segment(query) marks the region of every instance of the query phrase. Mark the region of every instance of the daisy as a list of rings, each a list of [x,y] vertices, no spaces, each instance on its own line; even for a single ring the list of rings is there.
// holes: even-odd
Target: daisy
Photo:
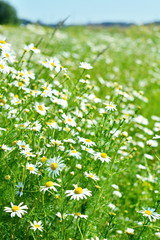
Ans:
[[[81,218],[87,219],[88,217],[88,215],[80,214],[82,213],[78,212],[73,214],[67,214],[72,216],[76,219]]]
[[[26,165],[26,169],[29,170],[30,173],[33,174],[38,174],[38,170],[36,166],[36,165],[31,164],[27,163]]]
[[[31,152],[27,149],[23,150],[19,153],[21,153],[27,157],[35,157],[36,155]]]
[[[79,141],[80,142],[81,142],[87,146],[87,147],[94,146],[95,146],[95,143],[89,139],[81,138],[80,136]]]
[[[108,111],[116,111],[117,109],[116,110],[116,105],[113,103],[111,102],[107,104],[105,102],[106,107],[104,108]]]
[[[69,156],[72,156],[78,158],[76,159],[81,159],[81,153],[77,151],[74,149],[75,150],[70,150],[69,152]]]
[[[47,169],[49,173],[49,176],[53,176],[51,177],[53,178],[61,173],[59,172],[63,170],[61,169],[63,169],[65,165],[64,164],[62,160],[61,162],[61,157],[57,156],[59,157],[55,158],[57,157],[51,158],[47,161],[47,164],[48,168]]]
[[[104,162],[108,162],[106,163],[110,162],[110,158],[106,153],[102,152],[103,153],[99,152],[95,154],[95,158],[100,160],[101,162],[102,160],[102,164]]]
[[[28,209],[27,205],[22,206],[23,204],[23,202],[21,202],[18,206],[13,204],[11,201],[11,208],[9,207],[5,207],[5,211],[4,209],[5,212],[10,212],[11,213],[11,217],[15,217],[16,215],[21,218],[24,213],[26,213],[28,212],[23,209]]]
[[[64,123],[70,125],[70,126],[75,127],[76,126],[76,122],[75,122],[74,118],[72,118],[69,114],[68,116],[64,114],[62,116],[64,119]]]
[[[52,119],[47,122],[46,123],[49,128],[54,129],[58,129],[59,127],[57,123],[53,120]]]
[[[144,217],[145,216],[148,217],[151,222],[153,221],[157,221],[155,220],[160,219],[160,213],[159,215],[156,211],[155,213],[155,209],[151,208],[146,208],[148,209],[144,208],[142,209],[144,210],[138,211],[138,213],[142,213]]]
[[[84,69],[89,70],[93,68],[89,63],[85,62],[80,62],[79,68],[83,68]]]
[[[36,222],[38,221],[33,221],[33,224],[32,222],[30,223],[31,225],[30,229],[33,229],[34,231],[38,230],[42,232],[43,230],[43,228],[42,221]]]
[[[31,51],[35,53],[40,53],[40,49],[36,48],[32,42],[30,45],[24,47],[24,50],[28,52],[29,51]]]
[[[67,190],[65,193],[67,197],[70,196],[72,197],[69,199],[73,200],[72,199],[76,200],[83,199],[87,199],[87,196],[91,196],[92,195],[90,190],[89,192],[89,190],[85,188],[84,190],[83,188],[76,186],[78,185],[72,185],[74,186],[74,190]]]
[[[93,179],[95,181],[99,180],[99,177],[95,174],[93,174],[89,172],[89,173],[86,172],[84,173],[86,177]]]
[[[42,115],[46,115],[46,110],[48,110],[48,107],[44,107],[46,106],[42,103],[43,104],[37,103],[36,102],[35,109],[38,113]]]
[[[44,193],[49,190],[52,190],[57,191],[57,188],[56,190],[55,186],[59,186],[60,188],[60,185],[54,182],[50,181],[49,181],[47,182],[46,182],[45,186],[40,186],[41,190],[39,190],[44,192]]]
[[[17,183],[16,188],[18,188],[16,191],[16,195],[20,196],[20,198],[23,194],[23,192],[24,184],[22,182],[18,182],[18,185]]]
[[[125,230],[125,234],[126,233],[129,235],[134,235],[134,229],[130,228],[128,228]]]
[[[94,150],[92,148],[88,148],[85,146],[81,146],[82,150],[83,150],[90,153],[90,154],[94,154]]]

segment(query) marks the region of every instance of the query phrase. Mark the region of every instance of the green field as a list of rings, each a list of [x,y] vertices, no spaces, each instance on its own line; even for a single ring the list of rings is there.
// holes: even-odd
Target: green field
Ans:
[[[159,146],[160,136],[160,26],[134,26],[129,28],[75,27],[63,27],[55,29],[33,25],[17,27],[0,26],[0,65],[1,87],[0,99],[1,111],[0,120],[1,188],[1,203],[0,239],[9,240],[40,240],[123,240],[127,239],[140,240],[152,240],[160,238],[160,200],[159,196],[160,184],[160,150]]]

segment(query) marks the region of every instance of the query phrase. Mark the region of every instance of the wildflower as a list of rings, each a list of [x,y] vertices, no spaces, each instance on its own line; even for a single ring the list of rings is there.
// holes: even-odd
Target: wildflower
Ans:
[[[65,165],[64,164],[62,160],[61,162],[61,157],[57,156],[59,157],[55,158],[57,157],[51,158],[47,161],[47,165],[49,167],[47,169],[49,173],[49,176],[53,176],[51,177],[53,178],[58,175],[59,175],[60,171],[62,171],[62,169],[63,169]]]
[[[19,153],[21,153],[26,157],[35,157],[36,155],[31,152],[27,149],[23,150]]]
[[[16,191],[16,195],[20,196],[20,198],[23,194],[23,192],[24,184],[22,182],[18,182],[18,185],[17,183],[16,188],[18,188]]]
[[[76,122],[75,122],[74,118],[72,118],[69,114],[68,116],[64,114],[62,116],[64,119],[64,123],[70,125],[70,126],[75,127],[76,126]]]
[[[76,159],[81,159],[81,153],[77,151],[74,149],[75,150],[70,150],[69,152],[69,156],[72,156],[78,158]]]
[[[87,219],[88,217],[88,215],[81,214],[80,212],[76,212],[78,213],[68,214],[69,215],[70,215],[74,217],[75,219],[82,218]]]
[[[104,162],[108,162],[106,163],[110,162],[110,158],[106,153],[102,152],[103,153],[99,152],[95,154],[95,158],[100,160],[101,162],[102,160],[102,164]]]
[[[138,213],[142,213],[144,217],[145,216],[148,217],[151,222],[153,221],[157,221],[155,220],[160,219],[160,213],[159,215],[156,211],[155,213],[155,209],[151,208],[146,208],[148,209],[144,208],[142,209],[144,210],[138,211]]]
[[[21,202],[18,206],[13,204],[11,201],[11,208],[9,207],[5,207],[5,211],[4,209],[5,212],[10,212],[11,213],[11,217],[15,217],[16,215],[21,218],[24,213],[26,213],[28,212],[23,209],[28,209],[27,205],[22,206],[23,204],[23,202]]]
[[[87,196],[91,196],[92,194],[90,193],[92,192],[87,189],[84,189],[80,187],[76,186],[78,185],[72,185],[74,186],[74,190],[68,190],[65,192],[68,198],[68,196],[71,196],[70,200],[71,199],[72,201],[72,199],[76,200],[83,199],[87,199]]]
[[[124,231],[129,235],[134,235],[134,229],[130,228],[128,228]]]
[[[29,170],[30,173],[33,174],[38,174],[38,170],[36,166],[37,165],[27,163],[26,165],[26,169]]]
[[[147,145],[153,147],[157,147],[158,146],[158,142],[155,140],[148,140],[147,143]]]
[[[34,231],[38,230],[42,232],[43,230],[43,228],[42,221],[36,222],[38,221],[32,221],[34,222],[29,224],[31,224],[31,228],[29,228],[34,230]]]
[[[89,172],[89,173],[86,172],[84,173],[86,177],[93,179],[95,181],[99,180],[99,178],[100,177],[96,176],[96,174],[93,174]]]
[[[81,142],[87,146],[87,147],[94,146],[95,146],[95,143],[89,139],[81,138],[80,136],[79,141],[80,142]]]
[[[37,103],[36,102],[35,109],[38,113],[42,115],[46,115],[46,110],[48,110],[48,107],[44,107],[46,106],[42,103],[43,104]]]
[[[122,197],[122,193],[121,193],[118,191],[113,191],[113,195],[114,195],[120,198]]]
[[[53,120],[52,119],[47,122],[46,123],[48,127],[52,129],[53,128],[54,129],[58,129],[59,127],[57,123]]]
[[[67,214],[63,213],[62,215],[60,212],[57,212],[56,215],[60,220],[60,222],[63,222],[61,221],[67,217]]]
[[[50,181],[49,181],[47,182],[46,182],[45,186],[40,186],[41,190],[39,190],[44,192],[44,193],[49,190],[52,190],[57,191],[57,188],[56,190],[55,186],[59,186],[60,188],[60,185],[54,182]]]
[[[114,103],[110,102],[110,103],[104,105],[106,105],[105,108],[107,111],[116,111],[117,109],[116,110],[116,105]]]
[[[29,45],[24,47],[24,50],[28,52],[29,51],[31,51],[35,53],[40,53],[40,49],[36,48],[32,42],[30,45],[29,43]]]
[[[85,62],[80,62],[80,66],[79,67],[84,69],[89,70],[93,68],[89,63]]]
[[[160,238],[160,232],[156,232],[155,235],[156,237]]]

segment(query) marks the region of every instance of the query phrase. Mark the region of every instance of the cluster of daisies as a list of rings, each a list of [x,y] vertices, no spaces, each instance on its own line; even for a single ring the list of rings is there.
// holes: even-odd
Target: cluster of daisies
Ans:
[[[49,205],[48,215],[53,215],[61,222],[70,221],[70,216],[80,224],[81,219],[89,221],[93,214],[99,210],[99,206],[103,200],[104,211],[99,213],[101,218],[105,217],[103,212],[108,211],[109,216],[115,217],[123,204],[123,199],[127,198],[128,194],[119,180],[120,176],[125,177],[127,166],[130,170],[135,180],[134,188],[144,184],[150,188],[158,183],[157,174],[160,170],[152,171],[149,166],[150,162],[154,162],[154,152],[158,145],[160,126],[160,118],[156,116],[151,116],[154,123],[153,130],[148,127],[149,123],[148,119],[138,113],[138,106],[141,102],[147,103],[147,99],[142,92],[137,91],[112,81],[108,81],[98,76],[98,87],[92,80],[89,72],[93,67],[90,63],[83,61],[77,66],[78,76],[72,76],[67,68],[63,66],[57,57],[46,57],[38,47],[32,43],[23,47],[21,57],[17,58],[10,45],[5,38],[0,41],[0,71],[3,82],[2,93],[0,97],[0,103],[2,111],[2,122],[0,130],[2,140],[1,145],[2,156],[4,167],[4,181],[13,182],[10,187],[13,193],[4,204],[4,211],[10,214],[11,218],[16,217],[22,218],[28,215],[31,230],[38,230],[42,232],[46,227],[46,214],[36,213],[35,205],[42,201],[42,206]],[[153,222],[160,219],[160,214],[153,208],[136,209],[137,218],[139,213]],[[117,229],[116,234],[125,234],[131,235],[135,234],[135,228],[128,227],[124,230]],[[95,232],[94,238],[87,232],[87,237],[94,239],[100,239],[96,235],[96,227],[91,221]],[[100,90],[104,88],[111,93],[101,97]],[[53,213],[53,199],[59,201]],[[34,205],[29,203],[31,198],[28,193],[33,194]],[[135,160],[136,169],[132,170],[132,164]],[[155,188],[154,193],[158,196],[159,190]],[[97,223],[99,215],[93,217]],[[78,229],[80,236],[82,232],[78,224]],[[149,194],[144,189],[142,195]],[[111,221],[105,225],[110,227]],[[136,161],[137,157],[143,161]],[[31,60],[34,56],[36,62]],[[6,206],[10,202],[11,207]],[[137,101],[138,105],[133,104]],[[5,188],[4,192],[9,191]],[[119,172],[118,176],[114,177]]]

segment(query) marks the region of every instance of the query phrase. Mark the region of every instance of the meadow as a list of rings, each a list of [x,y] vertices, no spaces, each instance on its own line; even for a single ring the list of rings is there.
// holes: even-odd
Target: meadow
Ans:
[[[34,25],[17,27],[7,26],[0,26],[0,74],[1,84],[0,103],[1,109],[0,122],[1,185],[0,189],[1,203],[0,239],[9,240],[123,240],[154,240],[160,238],[160,200],[159,196],[160,184],[160,150],[159,146],[160,134],[160,26],[134,26],[129,28],[75,27],[63,27],[55,29]]]

